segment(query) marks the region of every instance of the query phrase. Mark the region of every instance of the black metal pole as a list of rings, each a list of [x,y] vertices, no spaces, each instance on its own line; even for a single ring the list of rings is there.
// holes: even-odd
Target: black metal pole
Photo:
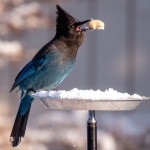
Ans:
[[[88,113],[87,129],[87,150],[97,150],[97,122],[95,116],[95,111],[94,110],[90,110]]]

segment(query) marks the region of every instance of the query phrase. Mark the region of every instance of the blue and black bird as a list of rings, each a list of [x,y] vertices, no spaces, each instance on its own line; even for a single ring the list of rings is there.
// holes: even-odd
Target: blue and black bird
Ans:
[[[57,5],[56,34],[54,38],[38,51],[31,61],[19,72],[11,89],[10,92],[18,86],[21,91],[21,102],[17,114],[12,131],[10,136],[10,140],[13,147],[17,146],[20,142],[22,137],[24,137],[27,123],[31,105],[34,99],[31,95],[34,92],[41,90],[51,90],[57,86],[65,79],[72,69],[76,60],[76,56],[79,48],[83,41],[85,36],[86,28],[81,28],[81,26],[90,20],[82,21],[82,22],[76,19],[69,14],[58,5]]]

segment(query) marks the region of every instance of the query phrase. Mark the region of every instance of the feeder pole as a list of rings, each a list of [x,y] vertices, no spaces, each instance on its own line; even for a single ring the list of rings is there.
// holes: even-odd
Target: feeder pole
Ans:
[[[95,111],[93,110],[89,110],[88,113],[87,128],[87,150],[97,150],[97,122],[95,116]]]

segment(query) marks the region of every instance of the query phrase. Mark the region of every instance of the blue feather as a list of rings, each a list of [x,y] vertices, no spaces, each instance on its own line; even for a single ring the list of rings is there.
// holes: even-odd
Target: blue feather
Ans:
[[[33,60],[28,63],[20,72],[17,76],[15,80],[15,82],[12,87],[10,91],[10,92],[15,89],[15,88],[21,84],[21,82],[22,82],[28,77],[35,73],[37,71],[38,71],[47,63],[48,59],[42,58],[44,59],[40,59],[36,61],[34,60],[33,62]]]
[[[21,101],[18,112],[19,115],[24,115],[30,107],[34,99],[35,98],[31,97],[29,93],[25,92],[22,91],[21,97]]]

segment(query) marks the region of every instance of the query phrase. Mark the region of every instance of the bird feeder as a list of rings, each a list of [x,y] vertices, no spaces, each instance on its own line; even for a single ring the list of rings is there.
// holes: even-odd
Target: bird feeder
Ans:
[[[33,94],[31,95],[34,97],[40,99],[45,106],[45,107],[49,109],[66,110],[87,110],[88,112],[87,127],[87,150],[97,150],[97,123],[95,115],[95,110],[112,111],[118,111],[133,110],[137,108],[137,107],[143,100],[150,99],[149,97],[141,96],[136,94],[132,95],[130,95],[126,93],[122,93],[115,91],[117,90],[110,89],[103,92],[99,90],[95,91],[91,90],[82,90],[74,89],[70,91],[49,91],[51,92],[44,91],[40,91]]]

